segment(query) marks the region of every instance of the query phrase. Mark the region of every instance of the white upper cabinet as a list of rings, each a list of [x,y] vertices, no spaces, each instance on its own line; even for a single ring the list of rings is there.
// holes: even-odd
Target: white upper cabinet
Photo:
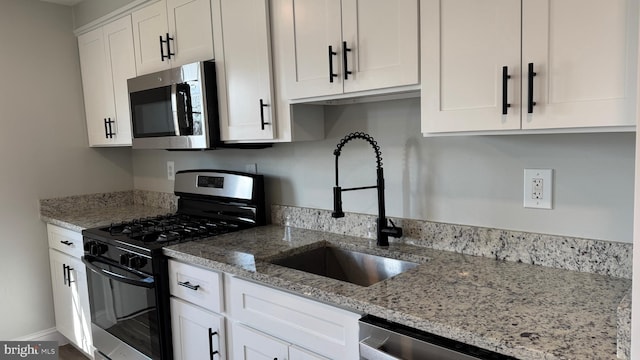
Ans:
[[[508,130],[547,130],[604,127],[634,126],[635,83],[636,75],[637,10],[631,9],[633,0],[527,0],[519,1],[497,0],[479,2],[471,0],[421,0],[421,23],[422,129],[423,133],[460,132],[492,132]]]
[[[423,132],[520,129],[520,90],[519,81],[521,44],[520,35],[520,2],[509,0],[478,1],[474,0],[429,0],[421,2],[422,60],[422,108]],[[507,108],[507,115],[502,115],[503,66],[511,77],[507,82],[507,102],[512,106]]]
[[[163,0],[135,11],[132,15],[138,75],[154,72],[193,62],[214,59],[210,0]]]
[[[636,77],[637,10],[630,0],[523,0],[523,75],[522,91],[523,97],[523,129],[533,129],[614,126],[635,126],[634,106]],[[535,104],[529,113],[529,87],[533,85],[532,100]],[[537,74],[532,78],[533,84],[529,85],[529,64],[533,64],[533,71]]]
[[[278,0],[276,10],[284,23],[280,24],[282,35],[282,60],[284,64],[287,94],[288,98],[293,99],[341,94],[418,84],[418,0],[323,0]]]
[[[127,84],[127,79],[136,76],[136,71],[132,32],[131,17],[127,16],[78,37],[78,41],[88,135],[90,146],[131,146],[131,130]]]
[[[223,141],[233,140],[238,141],[272,140],[276,137],[275,126],[275,111],[272,78],[270,28],[268,2],[264,0],[219,0],[222,17],[221,22],[224,55],[223,68],[226,87],[219,88],[221,121],[221,137]]]
[[[419,32],[418,5],[418,0],[342,0],[342,40],[345,45],[340,50],[346,62],[342,64],[342,73],[344,81],[344,92],[352,92],[393,87],[397,86],[419,84],[419,45],[418,36]]]

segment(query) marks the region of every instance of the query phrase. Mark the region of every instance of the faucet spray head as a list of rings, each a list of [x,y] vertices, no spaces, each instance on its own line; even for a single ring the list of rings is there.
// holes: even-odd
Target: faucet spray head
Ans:
[[[341,187],[337,186],[336,186],[334,187],[333,188],[334,210],[332,213],[332,217],[335,218],[341,218],[345,216],[345,215],[342,209],[342,204],[341,195],[342,191]]]

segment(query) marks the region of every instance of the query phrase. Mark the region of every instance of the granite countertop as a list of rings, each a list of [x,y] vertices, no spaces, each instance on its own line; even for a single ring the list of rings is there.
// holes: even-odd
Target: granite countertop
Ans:
[[[40,217],[44,222],[62,227],[70,230],[79,232],[85,229],[97,227],[144,217],[150,217],[173,212],[169,207],[143,205],[134,203],[133,192],[115,192],[104,194],[95,194],[40,200]]]
[[[278,226],[267,226],[171,246],[164,249],[164,253],[171,257],[267,284],[334,305],[388,319],[405,325],[521,359],[616,359],[616,309],[632,284],[630,280],[600,275],[483,258],[404,244],[393,244],[387,249],[381,249],[361,238],[316,231],[292,228],[289,240],[283,240],[285,228]],[[368,287],[364,287],[271,264],[271,260],[321,245],[325,243],[385,256],[418,262],[419,266],[399,275]]]

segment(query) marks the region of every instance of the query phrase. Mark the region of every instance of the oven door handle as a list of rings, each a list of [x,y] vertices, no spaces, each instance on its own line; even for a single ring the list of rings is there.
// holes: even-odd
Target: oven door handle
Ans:
[[[98,275],[102,275],[112,279],[116,281],[126,283],[131,285],[143,287],[148,288],[152,288],[155,286],[155,282],[153,276],[149,276],[141,280],[136,278],[127,277],[96,266],[93,262],[101,263],[118,268],[128,273],[133,274],[135,273],[120,266],[116,263],[107,262],[90,255],[86,255],[81,258],[82,262],[86,265],[88,269],[98,274]]]

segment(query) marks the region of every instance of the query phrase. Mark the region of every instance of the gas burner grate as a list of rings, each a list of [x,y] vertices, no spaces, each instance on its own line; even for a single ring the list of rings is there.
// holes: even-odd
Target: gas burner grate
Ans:
[[[111,236],[125,236],[131,239],[141,241],[146,243],[153,242],[164,243],[188,241],[222,234],[239,229],[238,225],[218,220],[182,214],[169,214],[137,219],[130,221],[115,223],[101,230],[109,232]]]

